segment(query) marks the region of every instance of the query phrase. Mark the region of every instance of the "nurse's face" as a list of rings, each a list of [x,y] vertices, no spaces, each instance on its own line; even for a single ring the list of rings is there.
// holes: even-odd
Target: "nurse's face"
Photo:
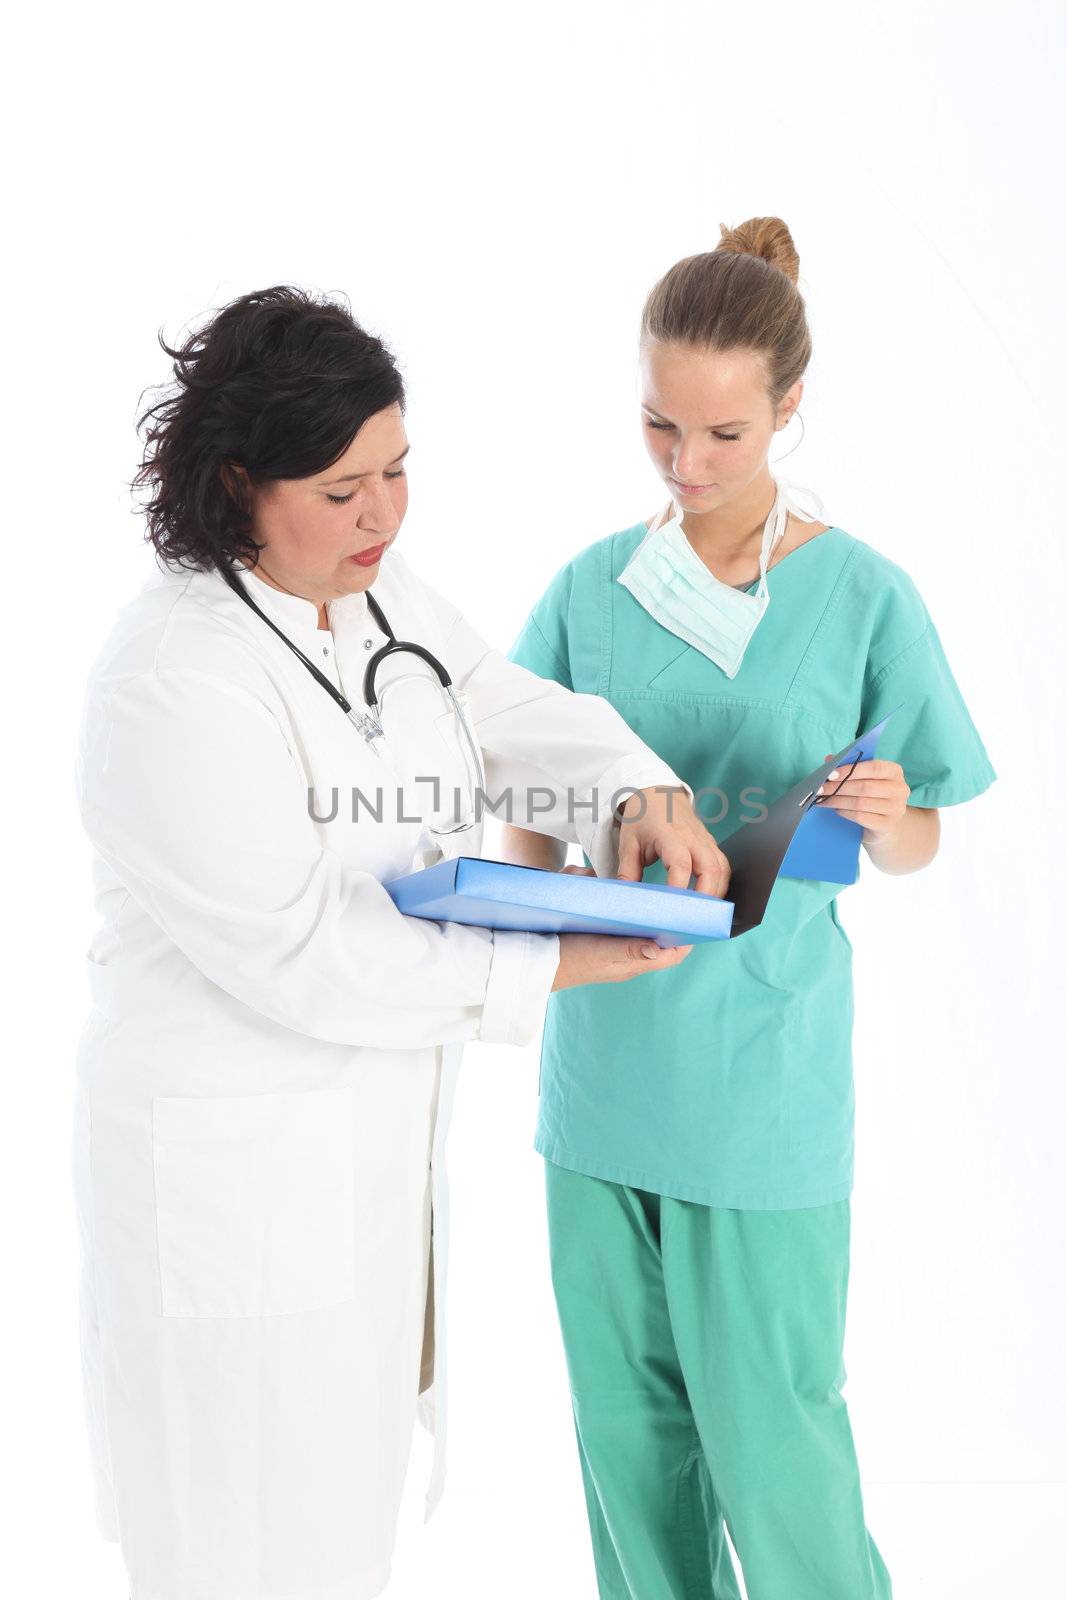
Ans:
[[[643,434],[652,461],[680,508],[696,513],[726,504],[759,480],[769,480],[768,453],[773,434],[785,425],[800,399],[804,383],[799,379],[775,410],[767,393],[767,375],[762,355],[749,349],[723,352],[646,340],[640,351],[640,384]]]
[[[340,459],[323,472],[304,478],[275,480],[252,490],[254,536],[262,546],[257,572],[289,591],[319,602],[371,587],[406,512],[408,495],[404,458],[409,448],[400,406],[391,406],[367,419]]]

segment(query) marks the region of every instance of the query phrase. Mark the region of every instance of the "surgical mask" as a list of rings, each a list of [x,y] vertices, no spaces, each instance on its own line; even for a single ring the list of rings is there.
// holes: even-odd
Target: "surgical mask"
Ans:
[[[656,520],[617,579],[656,621],[711,659],[731,679],[737,675],[747,648],[771,600],[766,575],[770,555],[784,533],[789,511],[803,520],[822,520],[822,503],[814,493],[784,479],[775,479],[778,492],[765,524],[761,543],[759,586],[752,595],[722,582],[713,575],[690,544],[682,527],[683,511],[676,506],[675,516],[660,524]],[[805,512],[796,495],[808,494],[817,507],[816,513]]]

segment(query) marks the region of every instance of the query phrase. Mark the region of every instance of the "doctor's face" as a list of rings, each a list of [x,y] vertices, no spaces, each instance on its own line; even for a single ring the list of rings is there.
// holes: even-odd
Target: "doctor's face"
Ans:
[[[391,406],[367,419],[340,459],[323,472],[305,478],[276,480],[252,490],[254,536],[263,547],[256,570],[290,592],[319,602],[370,588],[406,513],[408,496],[404,459],[409,447],[400,406]]]
[[[643,435],[653,463],[681,510],[698,514],[727,503],[769,472],[767,458],[773,434],[784,426],[799,403],[804,383],[798,379],[775,411],[768,396],[764,358],[750,349],[723,352],[646,340],[641,345],[639,369]]]

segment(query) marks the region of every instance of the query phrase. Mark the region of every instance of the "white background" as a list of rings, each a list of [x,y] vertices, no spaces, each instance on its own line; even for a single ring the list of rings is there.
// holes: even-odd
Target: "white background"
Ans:
[[[126,486],[139,461],[134,422],[142,390],[170,378],[156,332],[173,340],[236,295],[281,281],[349,295],[355,315],[393,345],[408,381],[412,501],[402,551],[505,650],[552,573],[582,546],[653,512],[664,498],[641,445],[634,384],[636,318],[651,282],[679,256],[715,246],[719,223],[780,214],[794,233],[815,345],[802,405],[807,437],[781,470],[819,493],[833,521],[907,568],[922,592],[1000,778],[979,801],[944,811],[941,854],[926,872],[893,880],[866,866],[839,906],[856,950],[858,1139],[846,1391],[863,1466],[868,1521],[894,1575],[896,1600],[1062,1594],[1059,1528],[1067,1511],[1064,1396],[1063,783],[1064,495],[1053,469],[1063,432],[1061,132],[1063,13],[1044,3],[670,5],[538,5],[89,7],[48,13],[10,35],[4,379],[10,409],[4,477],[7,970],[4,1090],[4,1523],[0,1586],[11,1594],[126,1600],[118,1548],[99,1541],[92,1518],[76,1339],[76,1239],[68,1169],[73,1052],[88,1005],[81,960],[91,932],[89,857],[73,802],[74,745],[83,677],[112,620],[151,569]],[[454,1193],[450,1488],[429,1527],[419,1525],[430,1441],[418,1434],[389,1598],[595,1596],[564,1369],[547,1271],[540,1160],[532,1152],[538,1052],[475,1045],[468,1050],[449,1153]]]

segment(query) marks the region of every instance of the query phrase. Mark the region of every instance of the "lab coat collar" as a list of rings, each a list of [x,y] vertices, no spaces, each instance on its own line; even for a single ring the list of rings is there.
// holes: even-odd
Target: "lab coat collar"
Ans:
[[[276,589],[250,569],[239,564],[234,567],[251,597],[279,625],[313,633],[318,631],[318,607],[311,600]],[[366,615],[368,610],[365,592],[356,592],[327,601],[326,608],[331,630],[336,632],[340,623],[354,622],[358,625]]]

